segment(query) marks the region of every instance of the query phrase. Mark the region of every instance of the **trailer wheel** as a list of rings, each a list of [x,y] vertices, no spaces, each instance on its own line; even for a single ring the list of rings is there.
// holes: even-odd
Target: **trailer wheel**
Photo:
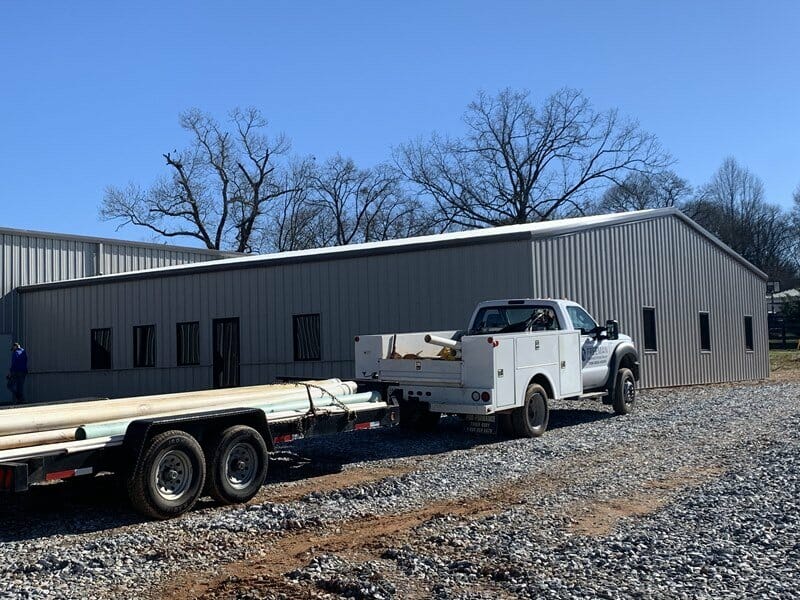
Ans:
[[[619,415],[629,414],[635,408],[636,402],[636,398],[635,379],[631,370],[626,368],[620,368],[616,374],[615,383],[613,391],[613,399],[612,403],[614,412]]]
[[[510,416],[515,436],[531,438],[540,436],[546,431],[549,420],[549,409],[547,399],[547,394],[543,387],[537,384],[530,384],[526,391],[524,406],[514,409]]]
[[[128,477],[127,488],[130,500],[134,508],[145,515],[157,519],[164,519],[178,516],[190,510],[200,496],[204,485],[206,472],[205,461],[202,449],[196,440],[188,433],[178,430],[171,430],[153,437],[133,470]]]
[[[259,432],[250,427],[240,425],[230,427],[222,432],[212,449],[207,463],[208,481],[208,492],[216,500],[225,504],[230,504],[246,502],[255,496],[263,484],[267,474],[268,462],[268,452],[266,444]]]

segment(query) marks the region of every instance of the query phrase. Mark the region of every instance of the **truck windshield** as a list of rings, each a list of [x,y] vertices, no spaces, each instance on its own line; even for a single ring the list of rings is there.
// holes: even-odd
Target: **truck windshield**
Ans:
[[[473,322],[470,334],[503,333],[530,331],[559,330],[559,324],[553,308],[542,306],[493,306],[480,309]]]

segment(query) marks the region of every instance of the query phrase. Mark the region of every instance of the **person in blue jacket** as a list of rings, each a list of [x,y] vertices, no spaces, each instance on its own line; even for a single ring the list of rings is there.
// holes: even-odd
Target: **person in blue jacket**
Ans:
[[[24,383],[28,371],[27,366],[27,356],[26,352],[19,343],[13,343],[11,350],[12,353],[10,369],[7,377],[8,381],[8,387],[12,394],[12,403],[24,403]]]

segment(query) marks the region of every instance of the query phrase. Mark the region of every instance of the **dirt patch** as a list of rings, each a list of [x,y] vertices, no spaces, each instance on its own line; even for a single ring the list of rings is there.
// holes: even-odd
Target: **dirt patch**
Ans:
[[[470,519],[478,519],[503,510],[520,501],[521,488],[518,484],[495,489],[478,498],[434,502],[420,509],[395,514],[366,517],[311,530],[301,530],[270,539],[264,539],[260,542],[263,546],[261,554],[257,558],[231,563],[222,567],[215,577],[200,581],[195,573],[180,576],[162,591],[162,598],[173,600],[195,598],[217,598],[234,596],[244,588],[280,591],[292,598],[317,598],[321,595],[303,586],[297,586],[285,580],[283,574],[305,565],[315,554],[326,553],[345,554],[354,558],[374,559],[381,549],[395,544],[416,528],[430,520],[447,516],[454,516]]]
[[[655,513],[671,501],[680,491],[698,486],[712,478],[721,474],[724,470],[717,467],[702,467],[704,468],[683,469],[669,476],[643,483],[642,488],[625,496],[583,504],[570,515],[571,523],[568,528],[574,533],[581,535],[602,537],[611,534],[621,519],[643,517]]]

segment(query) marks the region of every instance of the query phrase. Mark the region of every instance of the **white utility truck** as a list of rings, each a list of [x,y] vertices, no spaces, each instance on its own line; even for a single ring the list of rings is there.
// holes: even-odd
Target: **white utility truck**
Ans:
[[[617,321],[608,321],[601,327],[580,304],[566,300],[540,299],[509,299],[482,302],[476,307],[467,330],[385,334],[357,336],[355,342],[356,377],[388,383],[388,392],[400,406],[400,426],[421,430],[432,429],[442,413],[464,415],[472,430],[491,432],[499,430],[508,435],[535,437],[545,433],[549,420],[548,400],[567,398],[598,398],[611,405],[617,414],[627,414],[634,408],[636,399],[635,387],[640,375],[638,353],[630,337],[619,334]]]

